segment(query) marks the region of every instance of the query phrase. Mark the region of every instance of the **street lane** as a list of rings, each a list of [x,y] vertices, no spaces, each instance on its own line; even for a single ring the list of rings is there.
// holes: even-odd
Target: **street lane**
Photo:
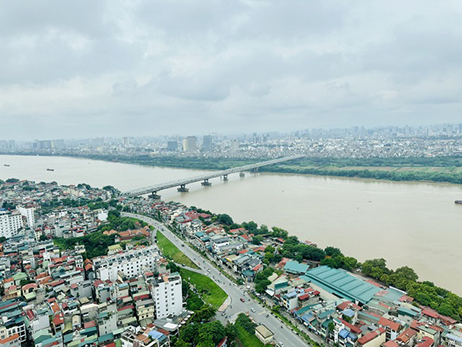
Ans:
[[[303,340],[288,327],[271,314],[271,312],[249,297],[245,290],[245,286],[236,286],[207,260],[195,251],[186,243],[178,237],[163,224],[151,218],[141,215],[126,213],[122,213],[122,215],[140,219],[160,230],[169,240],[199,267],[209,277],[228,294],[231,300],[230,304],[226,310],[226,315],[221,317],[221,313],[216,314],[223,323],[230,319],[228,317],[236,318],[239,313],[244,313],[249,312],[249,316],[258,324],[264,324],[267,328],[273,332],[276,342],[281,342],[286,346],[308,346],[308,343]],[[155,241],[154,233],[152,233],[152,241]],[[240,298],[244,298],[245,302],[241,302]],[[253,308],[255,312],[250,311]]]

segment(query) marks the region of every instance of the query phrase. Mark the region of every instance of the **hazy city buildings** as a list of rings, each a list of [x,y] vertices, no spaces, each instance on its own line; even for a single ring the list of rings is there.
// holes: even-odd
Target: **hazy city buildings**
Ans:
[[[206,135],[203,137],[202,150],[204,152],[211,152],[213,148],[212,136],[210,135]]]
[[[197,138],[194,136],[188,136],[187,138],[183,140],[183,151],[189,153],[193,153],[197,151]]]

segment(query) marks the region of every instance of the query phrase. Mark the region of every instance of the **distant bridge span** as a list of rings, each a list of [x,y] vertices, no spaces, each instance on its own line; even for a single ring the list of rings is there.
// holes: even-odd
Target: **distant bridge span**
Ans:
[[[187,192],[186,184],[189,184],[202,181],[202,185],[207,186],[212,185],[207,180],[218,177],[222,177],[227,180],[228,175],[239,172],[243,176],[243,172],[246,171],[257,169],[264,166],[272,165],[305,157],[304,155],[296,155],[298,156],[293,156],[270,160],[254,164],[247,165],[209,173],[184,179],[177,180],[159,184],[133,190],[122,193],[122,196],[129,197],[133,197],[151,193],[153,198],[161,198],[157,194],[159,191],[179,186],[178,191],[183,192]]]

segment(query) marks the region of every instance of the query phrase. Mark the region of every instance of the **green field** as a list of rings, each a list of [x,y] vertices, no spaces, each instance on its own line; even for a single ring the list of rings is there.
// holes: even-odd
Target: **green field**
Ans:
[[[194,286],[201,296],[203,300],[218,309],[223,303],[227,299],[227,294],[214,282],[208,277],[204,275],[185,269],[181,269],[180,273],[183,279],[187,281]]]
[[[236,327],[238,335],[238,339],[237,343],[240,347],[241,346],[247,347],[245,346],[259,347],[272,346],[270,345],[265,345],[257,338],[255,334],[251,334],[247,331],[241,326],[236,324]]]
[[[189,267],[194,268],[198,268],[194,263],[169,240],[158,230],[156,234],[157,240],[157,244],[161,251],[164,256],[165,257],[179,264],[183,264]]]

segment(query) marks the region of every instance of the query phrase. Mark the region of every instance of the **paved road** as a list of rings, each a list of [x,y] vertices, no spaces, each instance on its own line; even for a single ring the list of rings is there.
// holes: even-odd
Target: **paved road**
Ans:
[[[245,286],[237,286],[228,279],[204,258],[196,252],[161,223],[151,218],[141,215],[126,213],[122,213],[124,215],[140,219],[152,225],[158,229],[187,256],[206,273],[219,286],[227,293],[231,300],[230,304],[226,310],[224,316],[218,313],[220,320],[224,322],[235,319],[239,313],[248,312],[257,324],[263,324],[274,333],[276,342],[281,342],[286,346],[306,346],[309,344],[303,340],[288,327],[284,325],[265,308],[248,296],[245,292]],[[241,297],[245,300],[243,303]],[[154,232],[152,236],[154,240]]]

